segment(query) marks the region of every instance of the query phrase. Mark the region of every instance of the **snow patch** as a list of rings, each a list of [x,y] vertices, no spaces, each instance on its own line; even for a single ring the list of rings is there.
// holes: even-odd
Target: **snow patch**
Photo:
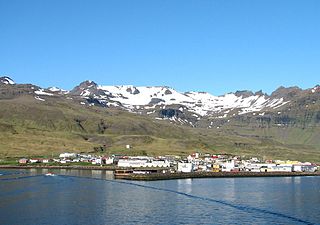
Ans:
[[[90,95],[91,94],[89,90],[83,90],[80,94],[80,96],[86,97]]]
[[[53,95],[52,93],[45,92],[44,89],[40,89],[37,91],[35,91],[35,94],[40,95],[54,96]]]
[[[137,86],[129,85],[123,85],[119,86],[97,86],[97,88],[106,94],[98,97],[120,103],[126,110],[147,109],[153,109],[159,105],[164,110],[167,106],[174,105],[181,105],[178,110],[182,111],[186,110],[200,116],[204,116],[220,114],[224,118],[228,116],[228,113],[236,109],[238,114],[240,115],[248,113],[255,113],[267,108],[278,108],[288,103],[283,100],[283,98],[273,99],[264,95],[255,95],[247,97],[241,96],[236,96],[235,94],[231,93],[221,96],[215,96],[205,92],[191,92],[181,93],[171,88],[158,86],[154,87]],[[81,96],[87,96],[91,95],[90,91],[87,89],[82,91]],[[232,116],[236,116],[235,112]]]
[[[35,96],[34,98],[39,101],[44,101],[46,100],[39,97],[40,96]]]

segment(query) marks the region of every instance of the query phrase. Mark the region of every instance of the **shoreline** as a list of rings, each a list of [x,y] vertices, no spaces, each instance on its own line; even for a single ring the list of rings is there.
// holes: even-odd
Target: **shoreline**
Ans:
[[[237,178],[260,177],[287,177],[310,176],[320,176],[320,172],[198,172],[184,173],[178,172],[180,173],[150,174],[133,174],[119,175],[115,174],[115,179],[133,180],[142,181],[150,181],[163,180],[182,179],[205,178]]]
[[[135,174],[131,173],[129,174],[114,174],[114,178],[117,179],[131,180],[142,181],[170,180],[175,179],[182,179],[205,178],[235,178],[258,177],[286,177],[309,176],[320,176],[320,171],[318,172],[196,172],[184,173],[180,172],[172,173],[161,173],[139,174]],[[0,169],[63,169],[86,170],[96,170],[113,171],[123,169],[115,166],[79,166],[55,166],[37,165],[39,166],[31,165],[21,165],[17,166],[9,165],[0,165]]]
[[[79,165],[79,166],[74,165],[70,166],[62,166],[44,165],[0,165],[0,169],[68,169],[87,170],[104,170],[113,171],[120,168],[114,166],[83,166]]]

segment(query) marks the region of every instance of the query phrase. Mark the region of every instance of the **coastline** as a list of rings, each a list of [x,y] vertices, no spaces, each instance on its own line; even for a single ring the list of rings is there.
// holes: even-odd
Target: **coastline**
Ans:
[[[159,174],[161,173],[153,174],[139,174],[115,175],[115,179],[133,180],[142,181],[168,180],[175,179],[179,179],[202,178],[235,178],[258,177],[285,177],[308,176],[320,176],[320,172],[192,172],[188,173],[171,173]]]
[[[78,165],[80,166],[75,165],[69,166],[70,165],[62,166],[44,165],[0,165],[0,169],[69,169],[88,170],[104,170],[113,171],[120,168],[113,166],[84,166]]]
[[[168,180],[175,179],[212,178],[235,178],[258,177],[285,177],[308,176],[320,176],[320,171],[318,172],[196,172],[184,173],[180,172],[172,173],[161,173],[139,174],[132,174],[134,173],[126,174],[114,174],[114,178],[117,179],[144,181]],[[75,166],[77,165],[67,166],[37,165],[0,165],[0,169],[64,169],[87,170],[98,170],[113,171],[123,169],[115,166]]]

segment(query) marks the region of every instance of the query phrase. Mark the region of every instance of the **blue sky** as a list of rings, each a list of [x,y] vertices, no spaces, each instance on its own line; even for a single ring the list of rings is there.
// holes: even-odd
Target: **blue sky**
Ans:
[[[281,85],[286,86],[298,85],[303,88],[309,88],[319,84],[320,62],[320,0],[253,0],[249,1],[243,0],[118,0],[111,1],[105,0],[30,0],[26,1],[16,0],[0,0],[0,75],[10,75],[17,83],[33,83],[43,87],[54,86],[70,89],[82,81],[89,79],[107,85],[131,84],[136,85],[163,85],[170,86],[180,91],[205,91],[218,95],[233,91],[249,89],[253,91],[262,90],[269,93]]]

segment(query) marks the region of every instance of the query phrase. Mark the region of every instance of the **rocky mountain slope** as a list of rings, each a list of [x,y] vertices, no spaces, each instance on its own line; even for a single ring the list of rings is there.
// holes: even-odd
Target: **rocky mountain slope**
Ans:
[[[257,154],[267,157],[277,156],[296,157],[320,160],[320,90],[319,86],[304,90],[297,87],[284,88],[280,87],[269,96],[261,92],[239,91],[221,96],[214,96],[208,93],[200,92],[191,92],[181,93],[168,87],[102,86],[92,81],[83,82],[68,92],[57,87],[43,88],[30,84],[16,84],[10,77],[0,77],[0,128],[12,143],[3,138],[0,142],[7,142],[5,155],[18,155],[24,148],[12,150],[16,142],[15,138],[22,134],[21,138],[29,137],[29,148],[41,149],[41,145],[37,144],[36,137],[40,133],[51,143],[57,143],[57,148],[50,145],[43,145],[51,151],[57,152],[69,149],[87,150],[103,146],[114,152],[123,150],[121,146],[125,143],[136,145],[137,154],[142,152],[151,153],[163,152],[168,153],[184,153],[197,150],[212,152],[234,152],[246,154]],[[34,151],[38,153],[47,150]],[[64,145],[59,142],[60,138]]]

